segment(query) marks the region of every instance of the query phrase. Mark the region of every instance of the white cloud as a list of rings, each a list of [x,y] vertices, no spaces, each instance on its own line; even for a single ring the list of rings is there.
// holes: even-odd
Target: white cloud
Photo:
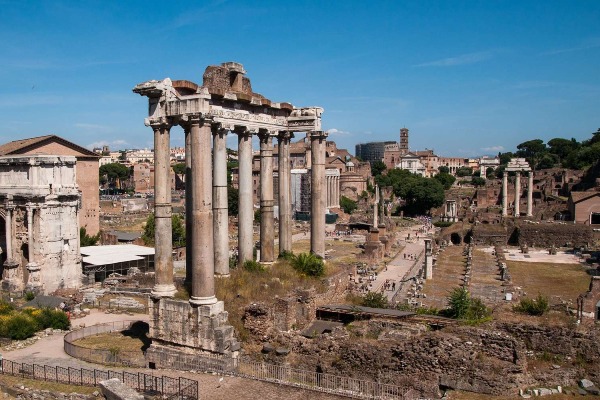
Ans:
[[[494,146],[481,148],[481,150],[486,151],[492,152],[496,152],[503,151],[504,149],[504,147],[500,145],[498,145]]]
[[[471,64],[483,61],[491,58],[493,54],[491,51],[485,51],[483,52],[478,52],[460,55],[458,56],[445,58],[415,65],[415,67],[447,67]]]
[[[327,129],[327,133],[332,136],[341,136],[350,135],[350,132],[336,129],[337,128],[332,128],[328,130]]]
[[[600,47],[600,37],[595,37],[588,40],[579,45],[568,48],[559,49],[551,50],[544,52],[540,53],[540,55],[554,55],[571,52],[586,50],[593,48]]]

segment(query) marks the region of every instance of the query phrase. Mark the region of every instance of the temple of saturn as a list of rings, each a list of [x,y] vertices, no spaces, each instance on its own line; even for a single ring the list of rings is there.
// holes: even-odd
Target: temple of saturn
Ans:
[[[172,365],[183,357],[205,354],[235,356],[240,346],[233,337],[233,328],[227,324],[227,313],[215,294],[215,274],[225,276],[229,274],[226,156],[226,136],[230,131],[238,136],[239,177],[238,264],[253,258],[252,136],[257,135],[260,142],[260,251],[260,262],[274,262],[273,137],[278,138],[279,232],[279,253],[292,250],[292,241],[289,143],[295,132],[306,132],[311,142],[311,252],[323,257],[325,249],[325,150],[327,134],[321,130],[321,116],[323,109],[319,107],[296,108],[286,102],[276,103],[254,92],[241,64],[229,61],[218,66],[208,66],[204,73],[202,86],[186,80],[153,80],[137,84],[132,91],[149,98],[149,114],[144,123],[154,131],[155,171],[155,282],[150,309],[150,332],[153,342],[147,353],[147,361],[154,366]],[[171,223],[171,192],[168,184],[169,172],[170,128],[175,125],[183,127],[185,133],[187,258],[186,279],[191,286],[191,299],[187,302],[172,299],[176,291],[173,278]]]
[[[502,216],[508,216],[508,172],[515,172],[514,207],[514,216],[519,217],[520,213],[521,181],[521,172],[528,172],[527,199],[527,216],[533,216],[533,200],[532,196],[533,190],[533,173],[527,161],[523,158],[512,158],[508,164],[503,175],[502,186]]]

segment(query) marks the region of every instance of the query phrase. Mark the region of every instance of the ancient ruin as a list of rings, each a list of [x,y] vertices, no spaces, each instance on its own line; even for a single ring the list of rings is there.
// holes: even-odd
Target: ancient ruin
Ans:
[[[257,135],[260,141],[261,189],[260,262],[274,262],[274,230],[272,138],[279,138],[279,205],[291,204],[290,170],[286,161],[289,157],[289,142],[294,132],[307,132],[311,141],[311,252],[323,257],[325,252],[325,147],[327,134],[321,130],[321,116],[323,109],[319,107],[297,108],[288,103],[273,102],[254,92],[242,64],[229,62],[205,68],[202,86],[187,80],[153,80],[138,84],[132,91],[149,98],[149,115],[144,122],[154,130],[155,158],[155,221],[156,230],[155,283],[152,294],[150,334],[154,341],[146,353],[148,362],[158,366],[171,364],[173,357],[189,354],[211,354],[235,357],[239,346],[233,335],[233,328],[227,324],[227,312],[215,295],[214,274],[228,275],[228,252],[225,136],[229,131],[238,135],[239,174],[239,265],[253,258],[252,136]],[[192,288],[189,303],[171,299],[175,293],[173,274],[171,227],[171,192],[168,184],[170,130],[173,125],[183,126],[185,133],[187,172],[186,177],[187,209],[187,275]],[[279,206],[280,253],[291,250],[291,208]],[[213,147],[211,160],[211,138]]]
[[[21,291],[26,290],[38,293],[48,293],[60,288],[75,288],[81,286],[81,257],[79,249],[79,233],[78,218],[81,196],[76,183],[75,156],[6,156],[0,158],[0,222],[3,226],[0,230],[0,246],[2,250],[3,271],[2,276],[2,289],[10,291]]]
[[[506,168],[502,180],[502,216],[508,216],[508,172],[515,172],[514,217],[520,217],[521,182],[520,180],[522,172],[528,172],[527,201],[527,216],[533,216],[533,200],[532,196],[533,190],[533,174],[529,165],[524,158],[512,158]]]

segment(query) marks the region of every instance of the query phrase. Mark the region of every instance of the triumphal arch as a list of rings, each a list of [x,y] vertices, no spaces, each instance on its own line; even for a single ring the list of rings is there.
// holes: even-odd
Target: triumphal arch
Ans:
[[[148,361],[156,365],[173,365],[190,356],[206,354],[234,356],[240,347],[233,337],[233,328],[227,324],[227,314],[215,295],[214,274],[227,276],[229,272],[227,201],[226,134],[237,134],[239,167],[239,211],[238,264],[253,259],[252,135],[256,135],[260,142],[260,261],[268,263],[275,260],[274,231],[273,138],[278,139],[279,253],[291,251],[292,240],[289,144],[295,132],[306,132],[311,141],[312,159],[311,182],[311,252],[324,257],[325,215],[325,150],[327,134],[321,130],[321,116],[323,109],[319,107],[296,108],[289,103],[272,101],[254,91],[242,65],[233,61],[216,66],[208,66],[204,72],[202,86],[188,80],[153,80],[137,84],[133,91],[149,99],[149,109],[145,124],[153,129],[155,158],[155,224],[156,228],[155,281],[152,294],[150,334],[154,342],[147,352]],[[192,285],[190,302],[174,301],[175,290],[173,275],[171,224],[171,193],[169,183],[170,128],[175,125],[183,127],[185,134],[186,184],[186,217],[187,255],[186,280]]]

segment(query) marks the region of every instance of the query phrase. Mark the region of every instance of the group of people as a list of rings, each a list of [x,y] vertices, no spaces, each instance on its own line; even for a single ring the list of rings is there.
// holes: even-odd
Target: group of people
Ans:
[[[343,231],[336,230],[331,232],[326,232],[326,236],[331,237],[335,237],[352,235],[353,234],[353,230],[349,230]]]
[[[388,279],[388,280],[385,281],[381,288],[381,292],[383,293],[385,291],[395,291],[396,289],[396,282]]]

